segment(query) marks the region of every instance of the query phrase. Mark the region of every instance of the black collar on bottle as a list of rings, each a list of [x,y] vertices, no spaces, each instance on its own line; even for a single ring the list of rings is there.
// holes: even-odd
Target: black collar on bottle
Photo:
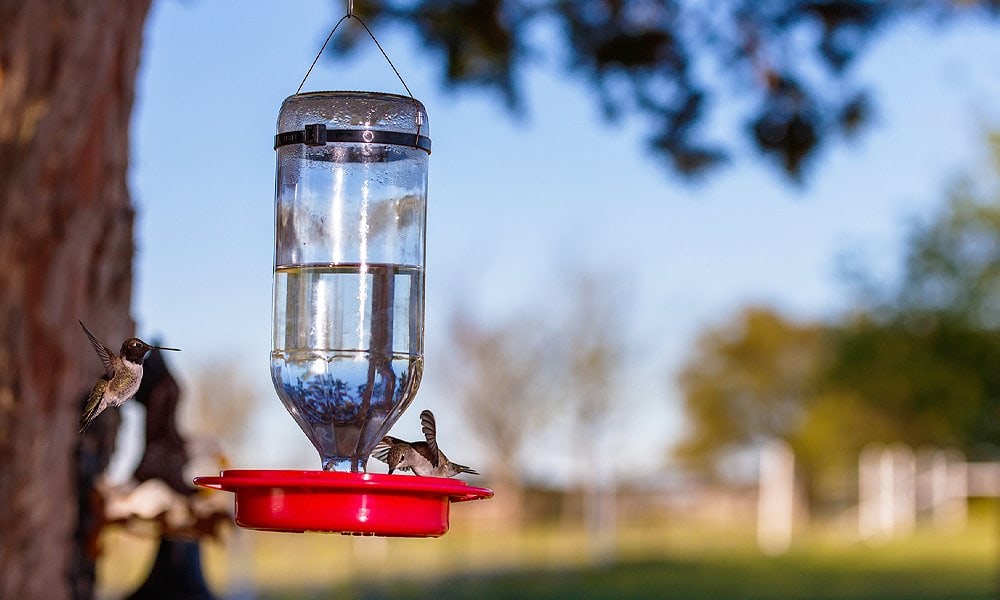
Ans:
[[[287,145],[302,144],[309,146],[320,146],[329,143],[367,143],[406,146],[423,150],[431,154],[431,138],[419,134],[391,131],[384,131],[364,129],[327,129],[326,124],[311,124],[305,126],[303,130],[279,133],[275,136],[274,149]]]

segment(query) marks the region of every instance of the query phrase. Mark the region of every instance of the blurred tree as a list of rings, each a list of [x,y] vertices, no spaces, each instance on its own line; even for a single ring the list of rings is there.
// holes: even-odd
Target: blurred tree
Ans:
[[[243,364],[231,357],[210,361],[200,367],[193,377],[190,396],[182,409],[182,420],[185,430],[206,441],[219,443],[227,456],[241,455],[250,441],[248,437],[250,421],[260,404],[260,398],[246,373]]]
[[[546,329],[537,322],[526,319],[517,319],[491,326],[474,319],[459,309],[452,315],[442,368],[449,393],[458,401],[477,439],[488,454],[488,464],[480,471],[514,500],[510,510],[518,511],[518,493],[523,483],[526,461],[530,459],[525,454],[526,442],[547,424],[553,398],[550,379],[558,358]]]
[[[676,453],[690,465],[715,469],[731,452],[750,447],[766,438],[779,438],[790,442],[808,477],[817,480],[854,466],[858,450],[871,441],[955,446],[975,458],[995,457],[1000,446],[1000,290],[1000,133],[990,136],[991,170],[981,176],[964,177],[954,186],[941,210],[928,221],[913,223],[903,255],[901,275],[895,283],[880,282],[860,271],[851,276],[858,293],[855,311],[827,324],[797,324],[768,309],[748,308],[730,322],[703,332],[680,377],[686,410],[692,425]]]
[[[615,387],[625,359],[628,332],[621,322],[620,314],[624,309],[618,297],[621,286],[609,284],[611,280],[596,273],[577,272],[566,285],[568,308],[564,316],[557,324],[558,330],[553,337],[559,345],[554,348],[560,360],[551,360],[549,364],[554,377],[562,376],[559,385],[561,414],[568,418],[573,438],[571,444],[575,450],[571,457],[578,465],[578,476],[591,486],[599,468],[601,441],[612,423],[611,414],[619,403]]]
[[[618,426],[615,416],[624,412],[631,417],[637,417],[637,404],[623,399],[616,387],[626,362],[629,331],[622,322],[623,317],[630,314],[623,286],[610,273],[570,271],[572,275],[565,287],[568,309],[559,323],[554,337],[558,342],[559,360],[549,359],[550,369],[564,371],[558,389],[560,413],[569,419],[571,437],[566,457],[575,463],[583,494],[583,511],[584,523],[596,552],[604,559],[609,559],[614,548],[614,515],[609,514],[602,496],[616,493],[610,486],[621,455],[610,436]]]
[[[995,19],[1000,12],[997,0],[922,2],[851,0],[709,2],[690,0],[371,0],[356,3],[355,12],[369,23],[389,22],[413,29],[426,48],[443,60],[445,84],[456,87],[481,87],[498,93],[512,110],[522,108],[522,71],[550,51],[571,75],[583,79],[596,94],[608,118],[637,115],[648,125],[650,146],[682,175],[698,175],[727,160],[733,140],[713,140],[702,127],[723,104],[743,109],[747,138],[760,151],[773,159],[791,179],[800,181],[810,160],[828,139],[853,133],[868,120],[872,102],[864,88],[851,81],[850,66],[871,39],[902,18],[930,17],[938,23],[963,14]],[[348,28],[336,42],[342,51],[352,48],[367,35],[359,28]],[[559,48],[540,47],[539,30],[560,38]]]
[[[1000,444],[1000,324],[1000,133],[989,137],[992,169],[978,176],[965,176],[955,185],[940,212],[927,221],[912,224],[898,282],[881,285],[863,274],[857,276],[860,309],[857,315],[839,329],[830,383],[842,393],[853,394],[882,415],[882,421],[894,424],[885,436],[913,444],[928,443],[957,446],[973,456],[996,453]]]
[[[838,368],[853,369],[838,361],[837,341],[844,338],[844,325],[794,322],[767,308],[748,307],[727,323],[704,332],[680,376],[686,414],[689,419],[689,431],[675,449],[676,456],[689,468],[719,477],[731,474],[726,469],[742,452],[759,448],[763,442],[777,438],[788,443],[796,456],[798,479],[811,500],[834,497],[828,490],[842,491],[843,480],[852,476],[857,463],[857,453],[868,441],[900,441],[900,416],[880,408],[853,390],[831,383],[831,373]],[[910,358],[904,348],[896,347],[886,353],[904,362]],[[898,377],[883,382],[893,387]]]
[[[109,344],[119,343],[134,331],[129,309],[132,290],[133,214],[126,183],[129,125],[144,22],[150,0],[89,2],[59,0],[1,1],[0,6],[0,507],[0,598],[44,598],[57,600],[89,593],[89,588],[74,581],[68,563],[76,518],[75,453],[80,440],[77,431],[81,397],[103,370],[76,321],[82,319]]]
[[[820,378],[828,359],[828,331],[821,324],[793,322],[766,308],[750,307],[722,325],[708,329],[699,336],[694,352],[683,367],[679,379],[689,423],[686,435],[676,448],[677,457],[690,467],[719,474],[727,458],[738,452],[775,438],[793,442],[807,417],[809,408],[820,393]]]

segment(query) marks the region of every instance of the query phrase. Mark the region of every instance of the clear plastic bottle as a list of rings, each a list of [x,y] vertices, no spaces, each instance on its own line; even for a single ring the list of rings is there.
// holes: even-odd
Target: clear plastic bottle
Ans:
[[[315,92],[290,96],[284,102],[278,117],[273,336],[271,359],[272,381],[282,402],[319,452],[324,470],[363,471],[372,450],[411,402],[421,380],[423,365],[425,231],[428,157],[431,150],[425,108],[411,97],[369,92]]]

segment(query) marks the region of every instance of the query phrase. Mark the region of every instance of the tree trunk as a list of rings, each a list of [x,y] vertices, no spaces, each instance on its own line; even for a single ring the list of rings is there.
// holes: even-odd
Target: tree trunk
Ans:
[[[110,346],[129,336],[134,328],[129,312],[132,281],[133,213],[126,185],[129,127],[143,27],[150,0],[0,0],[0,508],[0,598],[65,598],[69,596],[68,566],[76,518],[75,455],[81,395],[104,371],[76,321],[81,319]]]

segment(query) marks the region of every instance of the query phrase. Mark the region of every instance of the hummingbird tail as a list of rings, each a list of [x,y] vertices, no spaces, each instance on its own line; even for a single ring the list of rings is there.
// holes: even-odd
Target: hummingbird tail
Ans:
[[[99,409],[99,403],[95,403],[93,406],[89,407],[81,418],[79,424],[79,434],[84,434],[91,424],[101,411]]]
[[[459,464],[453,463],[452,464],[460,473],[464,473],[474,475],[480,475],[477,471],[467,466]]]
[[[86,415],[79,421],[79,434],[81,435],[85,433],[93,419],[93,416]]]

